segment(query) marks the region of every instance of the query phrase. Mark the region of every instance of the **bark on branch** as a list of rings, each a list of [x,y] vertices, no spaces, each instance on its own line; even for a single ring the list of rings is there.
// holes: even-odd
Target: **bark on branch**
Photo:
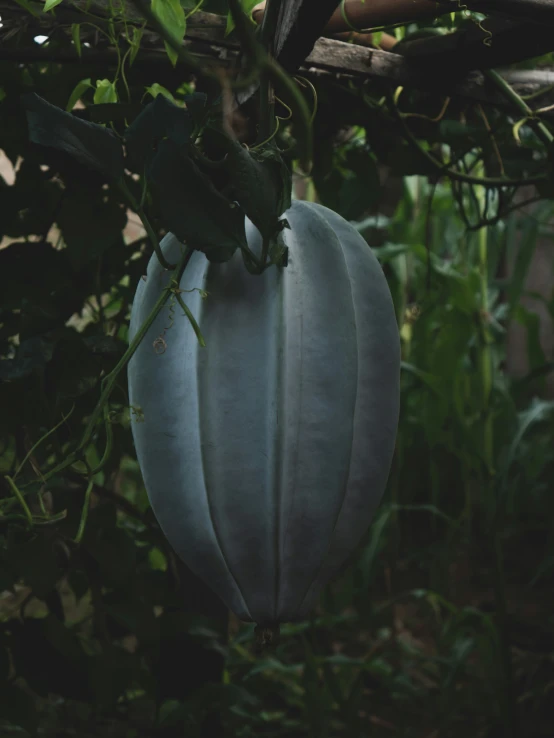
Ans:
[[[440,95],[456,96],[505,109],[509,108],[504,98],[486,84],[482,74],[475,72],[459,73],[459,64],[448,65],[443,62],[448,56],[455,61],[457,50],[451,35],[437,38],[439,45],[433,53],[429,53],[430,44],[423,46],[428,42],[435,42],[434,37],[405,47],[406,56],[326,38],[320,38],[301,68],[304,73],[356,80],[361,83],[373,80],[381,80],[396,85],[410,86]],[[77,22],[78,9],[88,6],[97,13],[107,6],[107,0],[77,0],[57,6],[57,16],[43,15],[37,20],[11,1],[0,0],[0,12],[4,25],[0,30],[0,59],[20,62],[44,60],[86,65],[115,63],[117,57],[114,48],[82,49],[82,60],[69,48],[61,49],[36,46],[26,46],[4,41],[5,36],[21,26],[23,20],[38,33],[54,29],[62,23]],[[222,67],[234,66],[238,53],[238,45],[232,36],[225,37],[225,19],[219,16],[198,12],[190,19],[185,43],[188,50],[202,57],[204,63]],[[526,71],[502,73],[521,95],[531,94],[554,84],[554,71]],[[147,34],[144,47],[139,51],[135,64],[168,64],[161,42],[152,34]],[[484,47],[476,27],[475,48],[485,59],[490,49]],[[537,102],[543,107],[554,103],[554,93],[546,91]],[[502,0],[502,3],[529,3],[539,6],[553,3],[540,0]],[[520,37],[515,51],[519,52],[526,42]],[[128,5],[129,18],[139,19],[133,9]],[[549,33],[542,32],[550,47],[554,46]],[[536,43],[529,41],[538,54]],[[506,32],[514,33],[511,24]],[[453,74],[458,67],[458,77]]]

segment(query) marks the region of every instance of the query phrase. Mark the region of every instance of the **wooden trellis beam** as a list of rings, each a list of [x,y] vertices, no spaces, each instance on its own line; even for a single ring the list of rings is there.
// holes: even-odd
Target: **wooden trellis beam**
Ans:
[[[490,104],[503,109],[510,109],[506,99],[489,85],[479,71],[470,71],[456,78],[454,70],[441,68],[440,53],[425,54],[421,45],[416,54],[414,45],[407,56],[369,48],[329,38],[320,38],[300,69],[305,74],[332,76],[338,79],[352,79],[361,84],[375,80],[424,90],[428,92]],[[57,17],[45,16],[35,19],[10,2],[0,0],[0,11],[4,24],[0,31],[0,60],[25,61],[53,61],[77,64],[81,63],[71,48],[32,47],[3,41],[4,37],[12,32],[15,24],[21,27],[22,17],[37,34],[46,32],[62,22],[78,22],[79,8],[88,5],[101,9],[106,4],[100,0],[78,0],[70,5],[57,6],[62,9]],[[235,64],[239,49],[236,39],[225,35],[225,20],[220,16],[198,12],[190,19],[184,44],[189,51],[199,56],[205,64],[229,68]],[[549,70],[502,71],[505,79],[521,94],[530,94],[546,88],[538,101],[541,107],[554,103],[554,93],[548,88],[554,84],[554,72]],[[155,34],[147,34],[144,47],[139,53],[135,63],[156,64],[167,64],[167,56]],[[109,48],[82,49],[82,63],[109,63],[117,58],[114,50]],[[137,19],[136,13],[129,7],[130,17]]]

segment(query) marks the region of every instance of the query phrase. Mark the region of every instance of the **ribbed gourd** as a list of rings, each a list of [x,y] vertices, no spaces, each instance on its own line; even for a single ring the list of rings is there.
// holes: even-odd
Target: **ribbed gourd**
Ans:
[[[238,251],[228,263],[212,263],[195,250],[181,280],[182,295],[198,323],[207,345],[203,349],[179,306],[161,311],[128,365],[130,406],[141,409],[142,422],[132,422],[135,447],[152,509],[167,539],[189,568],[209,585],[242,621],[252,621],[263,627],[304,619],[316,605],[323,587],[350,556],[366,532],[384,491],[394,451],[399,411],[400,341],[393,303],[384,274],[370,247],[350,223],[321,205],[296,200],[284,215],[290,226],[283,231],[288,250],[288,266],[267,268],[261,276],[249,274]],[[154,254],[134,296],[130,329],[131,340],[150,312],[170,277]],[[171,233],[160,244],[167,261],[177,263],[184,247]],[[245,227],[250,250],[261,254],[261,236],[248,220]],[[165,343],[163,354],[156,350],[156,339],[163,334]]]

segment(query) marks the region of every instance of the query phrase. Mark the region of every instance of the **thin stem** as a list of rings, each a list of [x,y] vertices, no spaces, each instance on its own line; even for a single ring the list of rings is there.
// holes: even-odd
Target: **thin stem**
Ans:
[[[175,271],[175,276],[171,278],[169,285],[165,287],[148,317],[135,336],[129,347],[114,369],[107,375],[104,381],[105,385],[101,393],[100,399],[91,416],[80,444],[77,450],[83,450],[90,442],[96,423],[101,415],[104,404],[108,399],[116,383],[118,375],[135,353],[139,345],[163,307],[174,289],[175,283],[179,284],[182,274],[192,255],[192,250],[187,249]]]
[[[119,374],[134,354],[143,338],[168,300],[170,295],[179,284],[182,275],[192,255],[192,250],[187,248],[174,272],[168,286],[164,288],[148,317],[136,334],[128,349],[112,371],[104,379],[100,398],[90,417],[79,445],[75,451],[68,455],[64,461],[42,476],[45,481],[74,463],[79,459],[82,452],[88,445],[93,435],[96,424],[103,412],[104,406],[108,400],[115,386]]]
[[[251,56],[262,76],[262,83],[266,73],[270,83],[275,86],[280,85],[289,92],[291,97],[290,106],[293,112],[297,115],[303,143],[300,163],[303,169],[309,170],[311,164],[312,146],[312,134],[311,113],[306,101],[295,83],[272,56],[257,41],[253,30],[241,9],[238,0],[229,0],[229,7],[234,20],[237,34],[241,43]],[[267,121],[271,124],[267,130],[266,138],[270,136],[275,126],[272,118],[268,115]],[[268,105],[270,101],[269,95],[267,99]],[[260,136],[260,141],[264,138]]]
[[[511,651],[507,622],[507,607],[501,536],[501,516],[497,501],[497,506],[492,523],[492,552],[494,571],[494,589],[496,617],[499,639],[499,656],[502,679],[502,690],[500,698],[506,737],[515,738],[519,737],[517,706],[515,697]],[[478,234],[478,265],[480,277],[482,334],[482,342],[480,350],[482,397],[484,415],[483,444],[486,467],[486,485],[490,494],[494,494],[494,438],[493,419],[490,403],[493,384],[493,360],[491,347],[492,339],[488,325],[489,308],[488,291],[488,258],[487,240],[488,228],[482,227]],[[481,209],[486,205],[486,190],[479,186],[476,193],[478,213],[481,218]]]
[[[546,175],[540,175],[519,180],[504,178],[493,178],[472,176],[447,167],[424,149],[411,131],[397,107],[391,94],[389,98],[391,108],[402,127],[408,140],[432,166],[436,169],[438,173],[457,181],[492,188],[522,186],[532,184],[538,184],[543,182],[547,179]]]
[[[23,495],[11,477],[6,475],[5,478],[12,491],[19,502],[25,514],[25,516],[30,526],[33,523],[32,514],[25,500]]]
[[[89,511],[90,505],[90,498],[94,483],[92,474],[89,479],[85,493],[85,498],[82,511],[78,529],[75,539],[75,543],[80,543],[82,539],[85,529]]]
[[[143,0],[131,0],[139,12],[143,17],[167,44],[176,52],[178,60],[201,76],[212,80],[218,83],[220,82],[220,78],[218,74],[209,70],[204,66],[191,54],[184,49],[182,43],[178,41],[152,11],[148,3]],[[233,89],[247,89],[259,77],[259,69],[253,68],[250,73],[239,80],[235,80],[232,84]]]
[[[17,468],[13,476],[13,482],[15,480],[29,459],[40,445],[65,422],[69,419],[75,408],[74,404],[70,411],[66,416],[62,416],[62,419],[52,428],[46,433],[33,445]]]
[[[275,97],[273,88],[268,73],[264,72],[261,79],[260,86],[260,108],[258,133],[256,145],[261,145],[270,139],[275,128]]]
[[[507,99],[511,101],[514,105],[528,120],[529,124],[533,129],[539,138],[549,147],[554,140],[554,136],[543,122],[537,119],[534,112],[514,89],[494,70],[484,70],[483,75],[494,83]]]
[[[97,466],[92,471],[92,475],[97,474],[105,465],[110,457],[113,446],[113,428],[109,416],[108,406],[107,402],[103,409],[104,419],[104,423],[106,435],[106,443],[104,452],[102,458]]]
[[[298,117],[301,130],[303,134],[303,149],[300,159],[300,163],[304,171],[308,172],[311,166],[311,158],[313,146],[312,114],[304,97],[297,86],[291,78],[276,61],[269,56],[266,61],[270,75],[273,81],[282,85],[289,93],[291,97],[289,101],[291,109]]]
[[[260,115],[257,143],[266,141],[271,135],[275,127],[275,99],[274,90],[267,69],[264,69],[261,77],[260,88]],[[267,0],[265,12],[260,31],[261,45],[265,50],[267,55],[274,56],[275,51],[274,47],[275,33],[279,12],[279,4],[274,0]]]
[[[492,358],[491,345],[492,341],[488,324],[489,315],[488,286],[487,234],[487,227],[482,227],[478,234],[478,249],[481,300],[482,345],[480,355],[482,386],[482,397],[485,416],[484,435],[484,446],[485,458],[489,473],[494,475],[494,462],[492,414],[490,410],[490,399],[492,388]],[[479,198],[482,204],[484,196],[480,187]]]
[[[143,209],[141,204],[136,201],[123,178],[117,181],[117,185],[129,204],[139,217],[145,229],[151,244],[161,265],[167,270],[173,270],[176,266],[169,263],[165,258],[162,251],[157,237]]]
[[[206,345],[205,341],[197,322],[194,316],[182,298],[178,291],[176,291],[176,299],[180,306],[183,310],[191,325],[194,331],[198,341],[201,347],[205,347]]]

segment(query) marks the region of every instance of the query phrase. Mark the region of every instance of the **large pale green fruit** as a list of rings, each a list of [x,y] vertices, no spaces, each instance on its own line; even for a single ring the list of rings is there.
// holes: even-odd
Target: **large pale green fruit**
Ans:
[[[400,345],[392,299],[380,265],[366,242],[346,220],[316,203],[295,202],[285,215],[291,228],[284,231],[289,251],[288,267],[271,267],[261,276],[249,275],[238,252],[228,263],[214,264],[195,251],[180,283],[183,290],[199,288],[210,293],[204,300],[197,290],[183,294],[205,337],[207,348],[200,347],[189,322],[177,304],[173,323],[166,308],[149,330],[129,365],[130,403],[143,409],[143,422],[133,422],[134,443],[154,513],[175,551],[224,601],[242,620],[268,625],[301,619],[313,608],[324,585],[350,555],[368,528],[385,488],[394,449],[399,410]],[[169,278],[153,255],[146,279],[139,282],[132,310],[130,334],[134,337]],[[168,261],[176,263],[184,247],[170,234],[161,241]],[[247,222],[248,243],[253,251],[260,253],[260,237],[254,226]],[[166,352],[158,353],[153,343],[165,330]]]

